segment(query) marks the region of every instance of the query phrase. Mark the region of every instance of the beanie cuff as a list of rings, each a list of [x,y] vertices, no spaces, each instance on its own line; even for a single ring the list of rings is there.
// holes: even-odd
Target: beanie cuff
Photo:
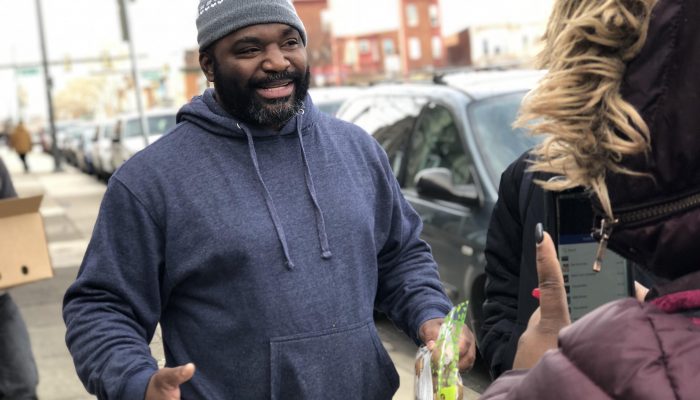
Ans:
[[[304,26],[292,4],[287,0],[201,0],[199,6],[199,15],[196,22],[198,31],[198,43],[201,51],[218,40],[236,31],[252,25],[279,23],[288,25],[298,30],[305,46],[307,39]]]

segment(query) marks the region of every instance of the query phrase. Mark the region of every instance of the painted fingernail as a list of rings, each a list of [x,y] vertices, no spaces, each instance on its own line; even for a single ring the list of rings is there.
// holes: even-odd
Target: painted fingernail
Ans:
[[[533,295],[531,296],[539,300],[540,298],[540,289],[537,287],[533,289],[531,294]]]
[[[542,242],[544,238],[544,234],[543,227],[542,223],[537,223],[535,227],[535,236],[536,244],[538,245]]]

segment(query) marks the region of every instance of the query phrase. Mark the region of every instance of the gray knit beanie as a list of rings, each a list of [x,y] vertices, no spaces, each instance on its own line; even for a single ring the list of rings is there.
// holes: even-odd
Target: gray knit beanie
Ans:
[[[303,24],[290,0],[200,0],[198,10],[198,17],[196,21],[198,32],[198,42],[200,49],[204,49],[219,39],[235,31],[252,25],[274,23],[281,23],[291,26],[299,31],[302,41],[306,45],[306,34]]]

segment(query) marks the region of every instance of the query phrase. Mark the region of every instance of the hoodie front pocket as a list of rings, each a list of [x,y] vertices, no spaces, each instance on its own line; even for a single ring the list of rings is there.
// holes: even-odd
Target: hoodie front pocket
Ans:
[[[275,338],[271,339],[271,388],[273,400],[284,399],[359,399],[376,400],[391,399],[399,384],[398,375],[378,336],[374,323],[370,321],[345,327],[305,334]]]

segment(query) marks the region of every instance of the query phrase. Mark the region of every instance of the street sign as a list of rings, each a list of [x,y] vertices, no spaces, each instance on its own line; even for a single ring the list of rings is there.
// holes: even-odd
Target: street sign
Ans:
[[[38,67],[26,67],[24,68],[19,68],[16,70],[18,75],[25,76],[33,76],[39,74],[40,70]]]

